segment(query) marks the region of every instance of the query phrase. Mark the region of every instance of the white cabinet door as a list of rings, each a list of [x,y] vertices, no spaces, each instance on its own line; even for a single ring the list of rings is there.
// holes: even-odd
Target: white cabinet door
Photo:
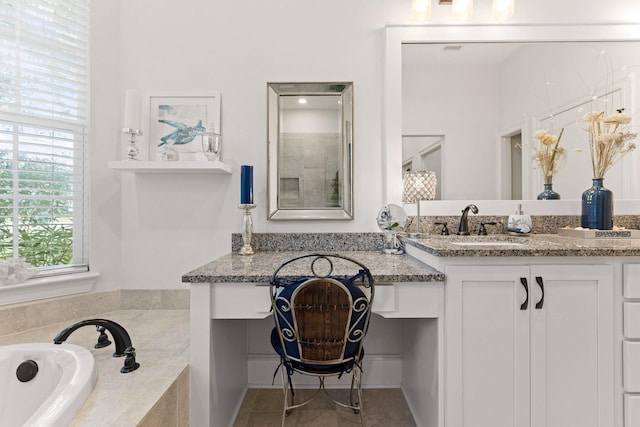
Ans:
[[[604,427],[614,425],[613,407],[614,402],[613,348],[614,344],[612,267],[607,265],[467,266],[446,267],[447,281],[445,287],[445,417],[447,427]]]
[[[527,299],[527,293],[520,279],[528,280],[529,268],[525,266],[455,266],[447,268],[445,307],[446,348],[445,353],[445,416],[447,427],[523,427],[528,425],[530,416],[529,373],[529,311],[522,305]]]
[[[605,265],[546,265],[531,267],[531,278],[534,283],[533,300],[531,311],[531,390],[532,404],[531,411],[532,427],[599,427],[613,425],[614,386],[613,357],[614,341],[612,267]]]

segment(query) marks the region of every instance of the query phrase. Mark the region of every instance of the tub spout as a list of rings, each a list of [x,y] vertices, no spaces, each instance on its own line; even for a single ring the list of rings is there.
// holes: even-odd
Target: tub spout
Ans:
[[[67,340],[70,335],[77,329],[84,326],[92,325],[106,329],[112,335],[116,348],[113,357],[119,357],[126,356],[125,365],[126,370],[121,371],[124,373],[137,369],[139,365],[135,360],[135,350],[132,346],[131,340],[129,335],[125,328],[113,321],[104,319],[89,319],[77,322],[67,327],[55,336],[53,340],[55,344],[60,344]]]

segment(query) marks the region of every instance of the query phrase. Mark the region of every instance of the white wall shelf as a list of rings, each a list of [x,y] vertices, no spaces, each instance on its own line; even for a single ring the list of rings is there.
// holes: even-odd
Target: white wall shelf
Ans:
[[[162,161],[134,161],[124,160],[122,161],[108,161],[108,168],[118,170],[125,172],[153,174],[161,173],[180,174],[194,174],[198,173],[217,174],[231,174],[231,166],[225,163],[218,161],[178,161],[174,162]]]

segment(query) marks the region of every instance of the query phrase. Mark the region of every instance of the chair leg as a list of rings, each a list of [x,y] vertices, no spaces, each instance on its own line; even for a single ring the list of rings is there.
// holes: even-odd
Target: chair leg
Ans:
[[[282,421],[281,426],[284,427],[285,425],[285,418],[290,415],[292,409],[289,409],[294,406],[294,396],[291,389],[290,390],[290,385],[287,377],[285,373],[285,368],[283,367],[281,371],[282,382],[284,399],[283,400],[283,408]]]
[[[360,411],[358,410],[359,406],[359,402],[360,400],[358,395],[358,401],[354,401],[354,390],[357,394],[358,383],[358,379],[357,377],[358,373],[357,369],[354,369],[352,373],[352,378],[350,390],[350,405],[355,408],[353,408],[353,409],[356,414]]]
[[[352,375],[352,379],[350,393],[350,403],[353,408],[353,412],[360,415],[361,424],[364,425],[363,413],[362,396],[361,377],[361,373],[359,369],[354,368]],[[357,394],[357,402],[354,402],[354,390]]]
[[[284,398],[282,420],[281,426],[285,427],[285,419],[294,409],[305,405],[309,403],[322,392],[333,402],[338,405],[347,408],[351,408],[355,414],[359,414],[362,427],[364,424],[364,420],[362,406],[362,392],[361,373],[359,369],[354,368],[352,372],[351,385],[349,393],[349,405],[342,401],[336,400],[325,386],[325,377],[318,375],[319,385],[314,394],[307,399],[296,405],[294,401],[294,397],[291,386],[285,373],[282,373],[283,396]]]
[[[362,426],[364,426],[364,413],[363,409],[362,390],[361,373],[358,369],[357,376],[358,376],[357,383],[358,398],[359,400],[358,404],[361,423]]]

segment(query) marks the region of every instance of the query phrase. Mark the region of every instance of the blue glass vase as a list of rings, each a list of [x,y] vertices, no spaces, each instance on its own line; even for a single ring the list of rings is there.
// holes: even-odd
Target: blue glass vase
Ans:
[[[613,192],[603,187],[603,178],[593,179],[593,186],[587,190],[582,195],[582,207],[581,226],[585,228],[603,230],[611,230],[613,227]]]
[[[554,184],[550,183],[545,183],[544,186],[544,191],[537,196],[537,200],[560,200],[560,196],[558,192],[553,191],[552,185]]]

